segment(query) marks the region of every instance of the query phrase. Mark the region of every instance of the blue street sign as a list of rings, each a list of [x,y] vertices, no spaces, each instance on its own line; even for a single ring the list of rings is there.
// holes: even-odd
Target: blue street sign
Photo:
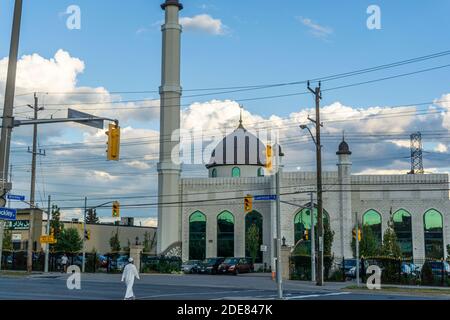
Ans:
[[[15,209],[4,208],[0,208],[0,220],[8,220],[12,221],[16,220],[16,216],[17,210]]]
[[[276,200],[277,196],[275,195],[257,195],[259,196],[254,196],[254,200],[257,201],[267,201]]]
[[[7,197],[7,199],[12,200],[24,201],[25,200],[25,196],[17,195],[8,194]]]

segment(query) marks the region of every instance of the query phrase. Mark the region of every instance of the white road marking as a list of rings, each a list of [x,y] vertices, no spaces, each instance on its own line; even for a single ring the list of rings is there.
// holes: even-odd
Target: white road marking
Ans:
[[[183,293],[165,294],[155,295],[144,297],[140,297],[139,300],[163,297],[168,297],[175,296],[173,297],[180,296],[189,296],[204,295],[225,294],[241,293],[246,292],[244,293],[253,292],[260,292],[265,290],[235,290],[233,291],[229,291],[209,292],[200,292]]]
[[[334,292],[336,293],[320,294],[303,295],[297,296],[291,296],[285,299],[291,300],[289,299],[301,299],[314,298],[328,296],[334,296],[350,294],[350,292]]]

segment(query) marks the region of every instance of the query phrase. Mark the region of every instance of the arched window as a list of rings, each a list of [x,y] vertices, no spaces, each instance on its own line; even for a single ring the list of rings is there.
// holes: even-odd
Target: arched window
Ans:
[[[234,167],[232,170],[232,177],[240,177],[241,175],[240,168],[238,167]]]
[[[258,177],[264,177],[264,169],[263,168],[259,168],[257,172]]]
[[[234,257],[234,218],[233,214],[228,211],[225,211],[218,215],[217,222],[217,255],[220,257]]]
[[[262,252],[260,251],[260,247],[263,243],[263,217],[259,212],[253,211],[246,215],[245,220],[245,231],[246,237],[245,244],[245,252],[247,257],[252,257],[251,252],[252,254],[252,249],[257,249],[257,251],[255,263],[262,263],[263,258],[262,256]]]
[[[424,227],[425,249],[425,257],[427,258],[438,259],[443,258],[444,253],[443,240],[443,222],[441,213],[436,210],[432,209],[427,211],[424,215]]]
[[[212,178],[216,178],[217,176],[217,169],[214,168],[212,171],[211,176]]]
[[[308,230],[308,239],[303,242],[301,246],[305,246],[307,252],[304,253],[310,254],[311,250],[311,240],[310,236],[311,232],[311,216],[309,208],[305,208],[296,214],[294,218],[294,236],[295,244],[302,239],[305,233],[305,230]],[[314,223],[315,229],[314,227],[316,242],[317,244],[318,231],[317,227],[318,221],[318,212],[317,207],[314,207]],[[329,216],[327,212],[323,209],[323,218],[324,224],[329,224]]]
[[[381,226],[382,221],[381,214],[376,211],[371,209],[366,212],[363,216],[363,225],[367,226],[371,226],[370,227],[378,243],[378,246],[381,246],[382,242],[382,224]]]
[[[397,237],[397,241],[401,249],[403,257],[413,257],[412,238],[412,218],[410,213],[403,209],[401,209],[394,213],[393,217],[394,229]]]
[[[201,260],[205,259],[206,253],[206,217],[201,211],[197,211],[192,213],[189,219],[189,259],[196,260]]]

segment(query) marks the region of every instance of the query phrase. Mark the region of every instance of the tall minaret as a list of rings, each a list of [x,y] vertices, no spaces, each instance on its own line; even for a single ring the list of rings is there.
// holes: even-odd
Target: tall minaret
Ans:
[[[339,199],[340,227],[339,233],[337,235],[336,239],[339,244],[340,250],[339,255],[342,257],[348,258],[352,257],[351,245],[352,233],[351,231],[353,227],[352,221],[353,221],[351,194],[351,169],[352,165],[350,157],[352,153],[349,148],[344,136],[336,153],[338,157],[338,181],[340,185]]]
[[[180,84],[180,43],[182,28],[179,22],[179,11],[183,9],[183,5],[177,0],[167,0],[160,6],[165,12],[165,22],[162,28],[163,41],[162,42],[162,80],[160,90],[160,158],[157,169],[158,171],[158,223],[157,252],[161,253],[173,244],[177,243],[181,240],[180,231],[180,217],[181,211],[180,206],[176,205],[180,200],[179,183],[181,170],[177,159],[172,159],[172,155],[178,158],[180,138],[179,136],[180,122],[180,102],[182,91]]]

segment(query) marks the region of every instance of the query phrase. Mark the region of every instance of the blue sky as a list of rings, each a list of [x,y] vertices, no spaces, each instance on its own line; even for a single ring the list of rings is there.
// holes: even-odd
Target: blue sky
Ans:
[[[184,21],[193,19],[194,23],[185,26],[182,38],[182,85],[185,90],[201,88],[244,86],[298,81],[366,68],[449,50],[450,46],[450,0],[419,1],[354,1],[242,0],[185,0],[181,16]],[[138,0],[123,1],[115,0],[24,0],[20,55],[38,54],[30,64],[40,72],[28,72],[27,93],[45,81],[44,89],[52,92],[64,80],[71,91],[82,86],[93,92],[102,86],[108,91],[156,91],[160,84],[161,42],[160,26],[164,16],[158,1]],[[123,146],[124,161],[116,165],[104,161],[104,133],[73,126],[55,126],[40,129],[40,141],[43,146],[59,143],[98,143],[97,150],[63,150],[58,153],[50,148],[38,171],[39,196],[45,204],[45,194],[50,193],[59,199],[75,196],[82,199],[85,194],[111,197],[138,194],[156,195],[156,170],[157,146]],[[450,67],[411,76],[340,90],[323,92],[324,115],[331,117],[336,113],[354,113],[364,117],[373,112],[387,112],[384,107],[433,101],[446,95],[450,98]],[[187,127],[199,124],[208,127],[212,124],[217,127],[236,124],[239,111],[236,103],[249,98],[305,92],[304,84],[278,88],[183,99],[183,104],[202,103],[200,111],[189,106],[184,123]],[[355,156],[354,171],[360,173],[390,173],[408,170],[409,141],[359,141],[350,137],[350,144]],[[379,133],[397,130],[407,136],[414,130],[450,130],[450,117],[443,115],[429,115],[421,118],[399,119],[328,125],[324,130]],[[243,102],[249,121],[269,120],[271,116],[304,120],[314,103],[311,94]],[[111,116],[120,117],[126,140],[158,135],[159,119],[156,110],[119,111],[109,106]],[[324,89],[450,64],[450,55],[439,58],[359,76],[324,83]],[[12,156],[18,167],[15,171],[15,187],[17,192],[27,194],[29,177],[29,155],[21,149],[30,144],[30,131],[15,130],[13,142],[17,152]],[[288,152],[290,169],[313,170],[314,151],[310,142],[296,145],[291,141]],[[14,0],[0,0],[0,60],[8,55]],[[449,141],[430,140],[425,142],[426,149],[437,149],[441,154],[427,157],[424,164],[434,172],[448,172]],[[70,30],[65,26],[68,15],[64,13],[69,5],[78,5],[81,10],[81,30]],[[381,30],[369,30],[366,25],[368,6],[374,4],[381,8]],[[41,97],[41,101],[69,102],[98,101],[98,96]],[[328,169],[335,169],[336,140],[325,144],[324,159]],[[155,93],[108,96],[106,97],[126,99],[159,98]],[[156,216],[154,209],[124,210],[124,215]],[[72,164],[79,160],[85,161],[86,157],[93,160],[77,171]],[[284,134],[292,140],[301,134],[293,127]],[[16,99],[16,105],[30,103],[31,95]],[[216,105],[205,104],[212,99],[233,101]],[[72,163],[55,168],[50,165],[71,159]],[[377,105],[382,109],[356,110]],[[200,17],[206,18],[206,25],[198,25]],[[371,158],[372,162],[357,161],[363,157]],[[191,172],[203,174],[207,171],[203,169]],[[64,169],[64,175],[58,174],[57,169]],[[82,200],[72,204],[82,206]],[[144,202],[155,202],[153,197]],[[107,112],[99,109],[96,114]],[[111,180],[116,187],[111,189]],[[126,161],[134,157],[137,161]]]
[[[207,14],[220,21],[229,28],[227,34],[220,36],[185,32],[183,36],[183,54],[182,75],[184,89],[272,83],[301,80],[368,67],[446,50],[450,39],[449,1],[418,2],[404,1],[376,1],[381,8],[382,30],[368,30],[366,26],[367,8],[374,1],[285,1],[281,4],[277,1],[191,1],[187,0],[181,16]],[[36,53],[50,58],[60,47],[86,62],[86,70],[79,78],[79,85],[104,86],[110,90],[152,90],[158,87],[160,79],[160,34],[158,21],[163,20],[163,13],[157,1],[134,0],[125,2],[104,0],[90,1],[39,0],[35,1],[24,1],[23,29],[20,50],[22,54]],[[324,96],[324,103],[338,101],[355,106],[388,105],[432,100],[448,88],[448,69],[415,76],[331,93]],[[297,109],[311,104],[310,96],[301,96],[266,101],[246,102],[246,108],[264,115],[277,114],[284,116]],[[0,10],[0,43],[9,43],[12,0],[3,0]],[[70,4],[79,4],[82,14],[82,30],[71,30],[65,28],[66,15],[62,14]],[[388,74],[395,74],[447,63],[443,57],[430,62],[361,77],[365,80]],[[315,23],[333,30],[326,38],[316,37],[299,21],[299,17],[311,19]],[[237,99],[259,96],[259,91],[220,96],[219,98]],[[282,90],[282,93],[304,91],[303,85]],[[0,49],[0,56],[7,56],[8,45],[2,45]],[[346,79],[329,85],[352,83],[353,79]],[[277,94],[279,90],[265,91],[264,95]],[[137,34],[143,27],[148,30]]]

